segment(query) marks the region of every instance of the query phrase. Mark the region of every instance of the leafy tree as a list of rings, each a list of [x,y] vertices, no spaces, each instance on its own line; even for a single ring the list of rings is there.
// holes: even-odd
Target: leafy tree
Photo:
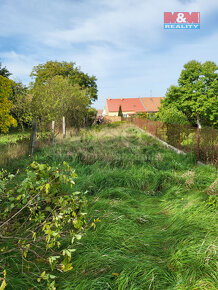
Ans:
[[[0,76],[2,76],[8,78],[11,74],[6,67],[2,67],[2,65],[0,62]]]
[[[161,121],[167,124],[184,124],[182,125],[188,124],[188,120],[186,116],[182,113],[184,112],[179,111],[176,107],[172,106],[173,107],[166,108],[165,110],[161,110],[158,114]]]
[[[87,111],[87,113],[85,117],[85,125],[88,126],[92,126],[92,125],[94,122],[96,118],[97,114],[97,110],[94,108],[89,108]]]
[[[209,125],[218,126],[218,110],[217,112],[218,104],[218,76],[217,71],[218,67],[214,62],[208,61],[202,64],[200,62],[193,60],[184,65],[184,69],[182,71],[178,80],[178,86],[172,86],[167,90],[166,97],[162,102],[160,110],[162,112],[168,108],[172,106],[176,107],[180,111],[187,117],[188,121],[199,126],[204,125]]]
[[[78,128],[82,123],[90,101],[84,89],[82,91],[78,85],[72,86],[68,78],[64,78],[63,76],[55,76],[47,80],[46,83],[38,83],[34,86],[33,93],[32,109],[34,117],[36,117],[42,123],[47,123],[53,120],[57,122],[61,121],[62,117],[65,116],[72,123]]]
[[[147,113],[147,120],[156,121],[160,121],[160,119],[157,111],[156,113],[152,112],[150,112],[152,113]]]
[[[118,116],[123,117],[123,115],[121,106],[120,104],[119,109]]]
[[[74,86],[74,94],[70,96],[69,103],[69,107],[68,107],[66,115],[68,123],[70,126],[74,126],[78,131],[84,125],[84,121],[87,114],[89,115],[90,104],[90,100],[87,96],[86,90],[81,90],[78,86]]]
[[[21,83],[16,83],[14,82],[12,87],[13,91],[12,95],[10,97],[11,102],[12,100],[13,105],[11,111],[13,117],[17,120],[19,127],[20,125],[23,130],[25,126],[30,126],[32,122],[32,114],[31,109],[32,95],[28,93],[28,88],[26,87]]]
[[[81,71],[78,67],[75,66],[75,63],[71,62],[70,62],[68,62],[49,61],[44,64],[38,64],[40,65],[34,67],[32,72],[30,76],[34,79],[34,83],[31,85],[34,87],[43,84],[45,84],[47,81],[55,76],[61,76],[64,78],[68,78],[70,83],[72,86],[79,85],[82,90],[86,89],[86,93],[88,97],[89,97],[91,101],[95,101],[97,98],[97,87],[96,80],[97,80],[95,76],[90,76]]]
[[[147,113],[145,112],[139,112],[141,113],[137,113],[136,117],[140,119],[147,119]]]
[[[12,107],[12,103],[9,99],[10,96],[12,92],[12,89],[13,81],[8,79],[7,78],[0,75],[0,131],[4,133],[8,132],[9,128],[12,126],[16,127],[17,125],[17,123],[15,119],[10,115],[10,111]]]
[[[167,128],[166,134],[167,138],[167,142],[172,145],[177,147],[181,144],[179,144],[180,140],[180,135],[184,127],[182,126],[178,126],[178,124],[185,125],[189,123],[186,116],[180,111],[175,107],[173,106],[163,110],[158,113],[159,118],[163,123],[167,124],[166,128]]]

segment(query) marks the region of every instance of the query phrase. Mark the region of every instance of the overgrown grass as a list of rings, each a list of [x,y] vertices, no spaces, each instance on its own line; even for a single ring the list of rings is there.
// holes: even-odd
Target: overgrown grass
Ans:
[[[7,166],[5,165],[11,161],[11,160],[24,157],[24,156],[29,154],[30,150],[30,140],[31,130],[22,132],[21,131],[15,132],[11,132],[8,134],[0,134],[0,166]],[[38,132],[37,134],[35,148],[39,148],[47,144],[50,139],[50,132]]]
[[[5,134],[0,134],[0,146],[7,144],[14,144],[21,141],[29,139],[30,134],[30,130],[22,132],[23,131],[12,132]]]
[[[97,226],[97,230],[89,230],[78,244],[73,260],[74,269],[66,273],[55,272],[57,278],[57,289],[135,289],[217,289],[216,278],[216,231],[215,194],[217,190],[217,174],[214,166],[196,166],[196,160],[192,155],[182,156],[168,150],[151,137],[135,128],[125,124],[117,128],[105,128],[82,133],[81,138],[69,138],[63,143],[37,151],[34,158],[37,162],[55,165],[65,161],[75,168],[78,176],[74,190],[86,192],[89,203],[88,212],[89,219],[100,217],[101,221]],[[4,257],[4,265],[0,266],[7,269],[8,289],[41,289],[37,283],[28,273],[32,266],[22,274],[21,266],[15,256]],[[19,167],[22,172],[31,161],[27,158],[21,160],[17,159],[7,165],[7,169],[14,172]],[[31,261],[36,265],[40,268],[40,261]]]

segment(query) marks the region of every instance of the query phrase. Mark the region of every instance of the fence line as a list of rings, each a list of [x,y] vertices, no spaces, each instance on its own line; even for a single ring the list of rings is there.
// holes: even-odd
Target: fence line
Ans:
[[[201,161],[207,163],[212,163],[218,166],[218,131],[212,127],[207,127],[201,129],[187,125],[171,124],[165,124],[159,121],[154,121],[136,118],[134,118],[133,123],[140,128],[148,132],[169,144],[187,153],[190,152],[194,153],[196,156],[198,161]]]

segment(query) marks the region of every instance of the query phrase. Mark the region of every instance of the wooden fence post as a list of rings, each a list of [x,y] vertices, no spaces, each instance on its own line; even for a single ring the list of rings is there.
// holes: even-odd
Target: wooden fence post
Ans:
[[[37,120],[34,118],[33,120],[32,129],[30,141],[30,156],[32,156],[34,151],[35,143],[36,139],[37,127]]]
[[[53,145],[54,143],[54,133],[55,125],[55,121],[52,121],[52,132],[51,139]]]
[[[65,117],[63,117],[63,138],[67,137],[66,136],[66,126]]]

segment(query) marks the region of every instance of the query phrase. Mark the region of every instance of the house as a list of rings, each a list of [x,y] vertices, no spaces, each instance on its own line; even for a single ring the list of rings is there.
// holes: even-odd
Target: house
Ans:
[[[161,100],[165,98],[162,97],[152,97],[148,98],[140,98],[147,113],[155,113],[159,111],[159,108],[161,104]]]
[[[124,117],[128,117],[128,116],[143,112],[145,113],[158,112],[158,108],[160,105],[160,100],[164,98],[156,97],[158,98],[153,97],[155,98],[127,98],[113,99],[107,98],[106,103],[105,112],[106,116],[118,116],[119,111],[119,107],[121,106],[122,112]]]
[[[140,102],[140,98],[128,98],[112,99],[108,98],[106,101],[106,105],[105,112],[107,116],[118,116],[119,108],[121,105],[122,112],[124,117],[128,117],[129,115],[134,114],[141,112],[145,112],[145,109],[141,101]]]

